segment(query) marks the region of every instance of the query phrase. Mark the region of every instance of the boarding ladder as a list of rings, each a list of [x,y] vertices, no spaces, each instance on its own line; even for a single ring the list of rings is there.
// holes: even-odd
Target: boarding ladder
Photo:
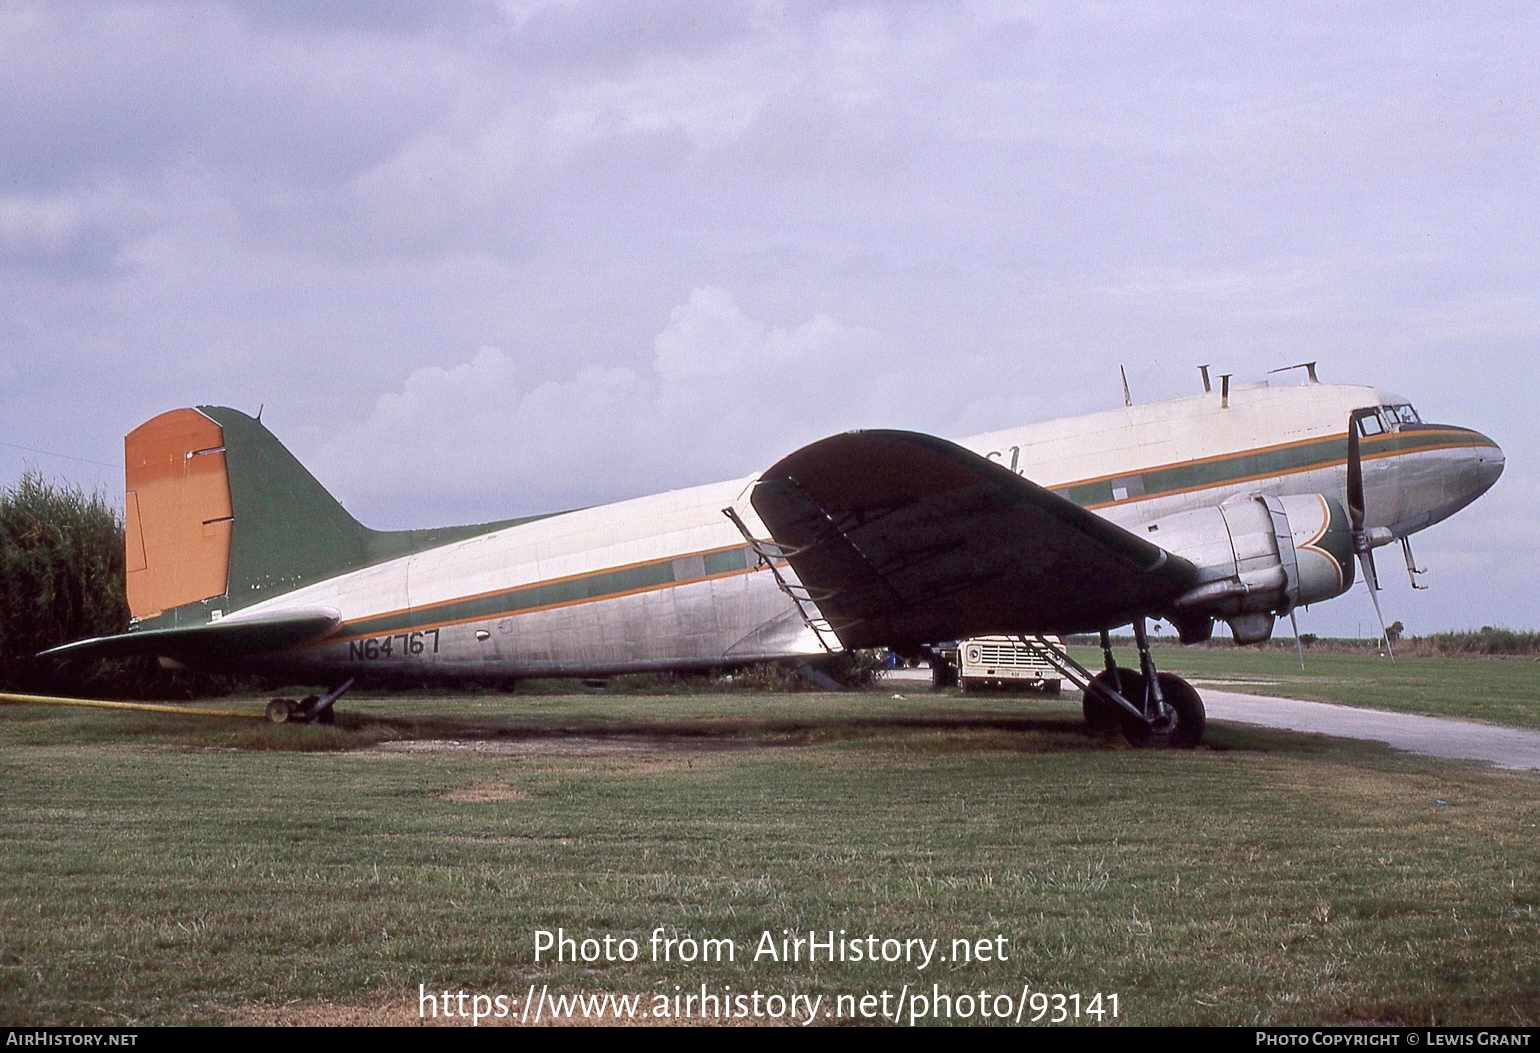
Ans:
[[[787,550],[771,541],[764,541],[756,538],[735,510],[730,506],[722,510],[743,536],[758,558],[759,565],[769,569],[780,590],[791,600],[801,619],[828,654],[842,653],[844,649],[833,626],[818,608],[816,599],[808,588],[798,581],[788,580],[780,568],[787,564],[788,557],[796,554],[796,550]]]

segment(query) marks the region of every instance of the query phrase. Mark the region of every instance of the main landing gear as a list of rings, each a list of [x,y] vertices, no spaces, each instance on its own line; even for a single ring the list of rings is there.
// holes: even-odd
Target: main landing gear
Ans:
[[[272,699],[267,705],[265,715],[268,722],[275,723],[285,723],[298,722],[324,724],[334,724],[336,717],[334,703],[353,686],[356,680],[350,678],[339,687],[321,696],[310,695],[299,701],[281,698]]]
[[[1117,666],[1106,629],[1099,634],[1106,669],[1094,675],[1066,654],[1049,645],[1042,636],[1023,638],[1039,657],[1053,665],[1084,691],[1083,711],[1091,729],[1110,734],[1121,731],[1130,744],[1139,747],[1193,748],[1202,741],[1205,728],[1205,710],[1198,694],[1189,683],[1173,674],[1157,672],[1151,656],[1143,618],[1132,622],[1141,668],[1137,671]]]

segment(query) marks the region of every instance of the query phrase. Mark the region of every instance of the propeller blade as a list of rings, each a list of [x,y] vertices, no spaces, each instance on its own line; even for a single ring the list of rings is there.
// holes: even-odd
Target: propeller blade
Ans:
[[[1359,560],[1381,630],[1387,653],[1394,663],[1394,656],[1377,596],[1377,584],[1374,577],[1372,555],[1367,549],[1359,553]]]
[[[1357,414],[1352,414],[1349,421],[1348,436],[1346,495],[1351,529],[1355,545],[1362,545],[1365,516],[1365,501]]]
[[[1303,673],[1305,670],[1305,664],[1303,652],[1303,645],[1300,636],[1295,611],[1291,609],[1289,615],[1296,642],[1301,670]]]
[[[1366,409],[1351,412],[1348,427],[1348,439],[1346,493],[1352,544],[1358,558],[1364,580],[1375,609],[1386,651],[1394,663],[1394,655],[1377,596],[1379,585],[1371,547],[1365,527],[1366,513],[1359,434],[1359,422],[1361,418],[1373,414],[1374,410]]]

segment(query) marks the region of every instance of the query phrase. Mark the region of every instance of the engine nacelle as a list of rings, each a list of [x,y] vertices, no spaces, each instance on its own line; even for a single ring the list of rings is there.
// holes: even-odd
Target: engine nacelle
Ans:
[[[1275,617],[1302,605],[1332,598],[1345,592],[1353,584],[1353,555],[1348,517],[1337,499],[1319,494],[1268,497],[1254,494],[1234,497],[1221,504],[1165,517],[1145,525],[1146,537],[1168,551],[1195,564],[1199,574],[1192,588],[1174,601],[1167,615],[1187,643],[1208,638],[1214,618],[1227,619],[1237,643],[1254,643],[1270,638]]]

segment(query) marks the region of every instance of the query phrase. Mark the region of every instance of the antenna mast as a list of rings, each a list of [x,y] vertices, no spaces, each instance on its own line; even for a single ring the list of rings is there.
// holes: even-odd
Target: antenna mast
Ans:
[[[1297,369],[1306,369],[1308,384],[1320,384],[1316,371],[1317,361],[1311,361],[1282,367],[1268,371],[1269,375]]]

